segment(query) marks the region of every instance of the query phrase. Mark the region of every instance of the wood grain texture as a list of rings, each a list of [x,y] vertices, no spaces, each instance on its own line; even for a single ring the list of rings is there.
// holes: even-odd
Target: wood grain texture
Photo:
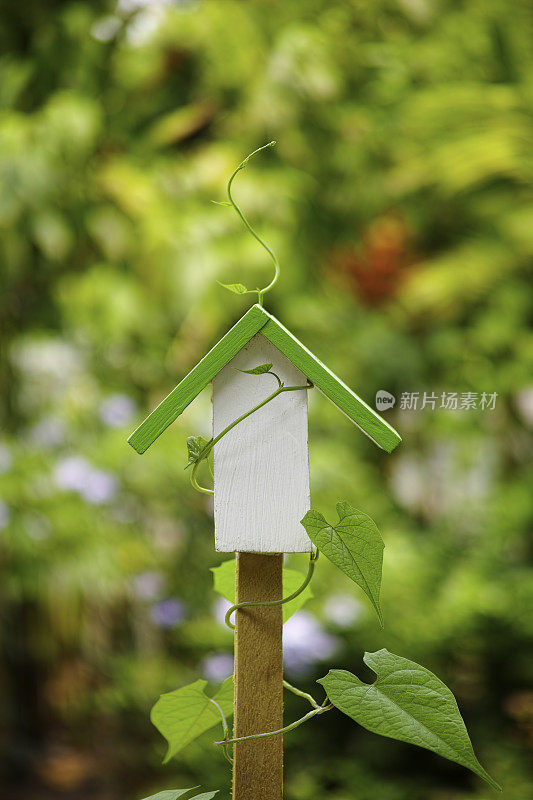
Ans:
[[[236,613],[235,650],[235,695],[234,736],[241,736],[281,729],[283,721],[282,606],[267,608],[263,607],[239,609]],[[233,800],[283,800],[283,745],[282,734],[273,737],[234,744]],[[237,553],[236,601],[241,602],[248,600],[275,600],[283,597],[282,576],[282,556],[247,553]]]
[[[267,320],[264,310],[256,304],[246,313],[154,410],[129,437],[128,441],[137,452],[142,454],[184,410],[222,367],[257,333]]]
[[[215,548],[222,552],[243,551],[264,553],[309,552],[313,547],[300,521],[310,507],[307,412],[307,390],[283,393],[241,422],[214,446],[214,484]],[[238,417],[268,397],[278,387],[273,375],[247,375],[237,370],[253,368],[263,363],[273,363],[273,369],[287,386],[306,386],[306,378],[274,345],[259,333],[225,366],[213,380],[213,432],[215,436]]]
[[[138,453],[143,453],[182,412],[217,373],[250,339],[260,331],[304,373],[317,387],[328,398],[382,449],[391,452],[402,440],[397,432],[335,375],[275,318],[258,305],[254,305],[207,354],[129,437],[128,441]]]

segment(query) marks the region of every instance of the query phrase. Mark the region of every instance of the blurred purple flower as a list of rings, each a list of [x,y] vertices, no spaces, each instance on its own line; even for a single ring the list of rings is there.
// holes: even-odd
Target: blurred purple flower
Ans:
[[[233,656],[227,653],[220,653],[209,656],[202,662],[201,667],[202,674],[207,680],[215,682],[220,682],[224,680],[229,676],[233,674],[234,668],[234,661]]]
[[[129,422],[136,412],[136,406],[133,400],[126,395],[120,394],[113,394],[108,397],[101,403],[98,413],[101,420],[109,427],[121,427]]]
[[[0,500],[0,530],[5,528],[9,521],[10,513],[9,508],[6,503]]]
[[[348,627],[360,616],[362,608],[361,604],[349,594],[337,594],[328,598],[324,604],[323,611],[327,620],[340,627]]]
[[[71,456],[59,460],[56,464],[54,472],[54,479],[57,486],[61,489],[79,491],[83,487],[92,468],[90,464],[81,456]]]
[[[0,445],[0,474],[3,474],[9,471],[11,468],[13,460],[10,448],[6,444],[2,443]]]
[[[100,505],[110,501],[116,495],[118,488],[118,481],[112,474],[96,469],[92,469],[88,475],[86,483],[79,490],[80,495],[88,502],[92,504]]]
[[[340,644],[338,639],[324,631],[314,616],[307,611],[300,611],[295,614],[285,623],[283,631],[283,640],[284,662],[288,671],[294,674],[304,674],[315,662],[330,658],[338,649]]]
[[[55,447],[61,444],[65,440],[66,430],[66,426],[63,420],[56,416],[47,416],[42,419],[31,428],[29,432],[30,441],[34,444],[43,447]]]
[[[213,605],[212,609],[213,615],[217,622],[221,625],[226,628],[225,621],[225,616],[228,610],[233,604],[231,603],[223,597],[219,597]]]
[[[59,488],[78,492],[87,502],[98,505],[108,502],[114,497],[118,489],[118,481],[112,474],[95,468],[87,460],[80,456],[73,456],[59,460],[56,465],[54,473],[54,481]]]
[[[162,628],[172,628],[184,619],[185,613],[185,607],[182,601],[174,598],[171,598],[160,601],[151,608],[150,616],[154,624]]]
[[[154,571],[146,571],[135,576],[133,580],[133,590],[136,597],[143,600],[153,600],[161,594],[164,583],[164,577],[161,573]]]

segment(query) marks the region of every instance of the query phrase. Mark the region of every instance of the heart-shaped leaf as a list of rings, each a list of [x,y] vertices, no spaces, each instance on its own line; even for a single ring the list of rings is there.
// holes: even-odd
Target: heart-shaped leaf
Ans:
[[[267,363],[256,366],[258,367],[247,370],[238,369],[237,371],[247,374],[256,375],[264,374],[268,372],[272,369],[273,365],[272,363]]]
[[[187,436],[187,441],[188,463],[192,464],[197,462],[206,446],[209,444],[210,441],[201,436]]]
[[[364,683],[351,673],[344,670],[330,670],[326,676],[318,681],[325,689],[332,704],[363,727],[381,735],[420,746],[467,767],[490,784],[492,788],[501,791],[499,786],[484,769],[475,756],[466,728],[452,693],[446,685],[430,671],[416,663],[382,649],[374,653],[365,653],[364,662],[377,674],[377,680],[371,685]]]
[[[248,289],[244,285],[240,283],[228,284],[224,284],[220,282],[218,283],[224,288],[225,288],[231,292],[239,295],[248,293],[252,291]]]
[[[235,603],[236,585],[236,563],[235,559],[230,559],[211,569],[214,577],[214,589],[232,604]],[[282,605],[283,618],[283,622],[285,622],[309,600],[313,595],[309,585],[303,592],[294,599]],[[304,576],[299,571],[283,568],[283,590],[284,596],[288,596],[297,590],[304,580]]]
[[[382,616],[379,600],[381,581],[384,544],[376,525],[370,517],[354,508],[347,502],[339,502],[336,506],[340,521],[335,525],[330,525],[321,513],[311,509],[301,521],[309,537],[319,550],[325,554],[327,558],[344,572],[363,589],[371,601],[377,613],[381,625],[383,625]]]
[[[168,742],[168,749],[163,763],[165,763],[185,746],[221,721],[220,712],[204,691],[207,681],[203,680],[198,680],[191,684],[176,690],[161,695],[151,710],[151,720],[154,725]],[[225,716],[230,716],[233,711],[233,676],[226,679],[212,698],[222,710]]]

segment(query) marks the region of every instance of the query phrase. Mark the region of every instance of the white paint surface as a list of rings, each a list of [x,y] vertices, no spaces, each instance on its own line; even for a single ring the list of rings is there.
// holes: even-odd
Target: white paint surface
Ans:
[[[307,391],[284,392],[236,426],[214,448],[214,478],[215,548],[221,552],[242,551],[266,553],[293,552],[309,552],[312,544],[300,522],[310,505],[307,408]],[[234,369],[250,369],[264,363],[273,363],[273,369],[286,385],[306,385],[306,378],[275,346],[259,333],[220,371],[213,381],[214,437],[238,417],[258,404],[278,387],[273,375],[246,375]]]

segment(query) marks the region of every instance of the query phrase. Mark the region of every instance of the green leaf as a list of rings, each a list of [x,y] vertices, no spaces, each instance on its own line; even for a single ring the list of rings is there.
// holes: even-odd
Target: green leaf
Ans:
[[[238,294],[243,294],[252,292],[255,290],[250,290],[241,283],[228,284],[224,284],[219,282],[220,285],[233,293]]]
[[[146,800],[175,800],[185,794],[192,791],[196,788],[200,788],[198,786],[185,789],[175,790],[166,790],[162,791],[143,799]],[[191,800],[195,800],[192,797]]]
[[[273,365],[272,363],[265,363],[256,367],[252,369],[246,370],[237,369],[237,371],[247,374],[255,375],[264,374],[268,372],[272,369]]]
[[[226,207],[230,207],[233,205],[228,201],[221,201],[211,200],[211,202],[217,205]]]
[[[200,787],[190,787],[192,788],[177,790],[165,790],[143,799],[146,800],[175,800],[185,794],[194,790],[194,789]],[[211,800],[217,794],[219,790],[202,793],[189,798],[189,800]]]
[[[189,799],[192,800],[212,800],[213,797],[217,794],[219,790],[214,791],[202,793],[191,798]]]
[[[236,563],[235,558],[224,562],[220,565],[210,569],[214,577],[214,589],[232,604],[235,603],[236,585]],[[313,597],[313,594],[309,586],[298,596],[282,606],[283,618],[284,623],[297,611],[304,605],[306,601]],[[304,576],[299,571],[283,568],[283,590],[284,596],[288,596],[297,590],[304,580]]]
[[[384,544],[376,525],[370,517],[354,508],[347,502],[339,502],[336,506],[340,521],[334,526],[330,525],[319,511],[309,510],[301,521],[310,538],[317,548],[325,554],[327,558],[349,576],[356,584],[360,586],[370,599],[377,613],[381,626],[383,626],[382,614],[379,601],[381,582]]]
[[[492,788],[502,791],[500,787],[485,770],[476,758],[464,723],[452,693],[444,683],[428,670],[416,663],[382,649],[374,653],[365,653],[364,662],[377,674],[377,680],[371,685],[362,682],[353,674],[344,670],[330,670],[326,676],[318,681],[325,689],[331,703],[366,729],[378,734],[420,746],[467,767],[490,784]]]
[[[202,452],[209,443],[210,441],[201,436],[187,436],[187,441],[188,463],[192,464],[197,462]]]
[[[150,718],[154,725],[168,742],[168,749],[163,763],[165,763],[185,746],[221,721],[220,712],[204,691],[207,681],[203,680],[198,680],[191,684],[176,690],[161,695],[153,707]],[[225,716],[230,716],[233,711],[233,677],[231,676],[223,682],[212,699],[220,706]]]

